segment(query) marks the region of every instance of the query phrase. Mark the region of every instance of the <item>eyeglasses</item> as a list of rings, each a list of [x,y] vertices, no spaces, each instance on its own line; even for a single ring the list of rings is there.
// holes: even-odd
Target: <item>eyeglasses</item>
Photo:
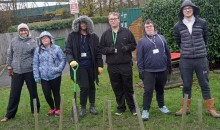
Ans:
[[[145,28],[152,28],[154,26],[152,25],[147,25],[149,26],[145,26]]]
[[[114,21],[118,19],[119,18],[113,18],[109,19],[109,21]]]
[[[183,9],[184,11],[188,10],[192,10],[192,7],[184,7]]]
[[[19,32],[28,31],[26,28],[21,28],[19,31]]]
[[[43,36],[41,39],[43,40],[50,39],[48,36]]]

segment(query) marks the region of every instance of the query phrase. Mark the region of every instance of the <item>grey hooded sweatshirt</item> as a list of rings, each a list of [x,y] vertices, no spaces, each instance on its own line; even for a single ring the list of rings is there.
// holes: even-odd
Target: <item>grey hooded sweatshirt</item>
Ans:
[[[198,17],[200,12],[199,8],[189,0],[186,0],[182,3],[178,17],[179,15],[179,20],[174,26],[174,37],[177,43],[180,48],[181,56],[183,58],[191,58],[189,59],[196,58],[202,58],[207,56],[206,47],[205,43],[206,45],[208,38],[208,24],[205,20]],[[190,34],[187,27],[182,21],[184,17],[183,12],[183,8],[186,6],[191,6],[193,9],[193,14],[195,18],[195,21],[192,28],[192,34]]]

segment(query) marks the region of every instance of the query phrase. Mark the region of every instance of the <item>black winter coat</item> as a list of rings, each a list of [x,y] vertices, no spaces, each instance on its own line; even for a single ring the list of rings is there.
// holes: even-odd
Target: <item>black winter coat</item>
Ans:
[[[206,57],[207,55],[206,49],[206,45],[208,38],[208,25],[206,21],[200,18],[196,18],[192,28],[192,34],[190,34],[186,25],[180,20],[174,27],[174,37],[176,41],[180,48],[181,56],[181,57],[186,58],[199,58]]]
[[[88,35],[90,35],[89,40],[89,45],[91,53],[92,59],[92,64],[94,68],[94,75],[93,73],[94,80],[98,85],[99,80],[98,79],[98,67],[103,67],[103,63],[102,56],[99,50],[99,40],[98,36],[94,33],[90,34]],[[65,51],[67,59],[69,63],[72,61],[77,61],[79,64],[80,54],[80,37],[80,33],[78,32],[73,32],[69,34],[66,44]],[[71,79],[73,79],[73,73],[71,68],[70,66],[70,71]],[[77,73],[77,83],[79,80],[79,73]]]

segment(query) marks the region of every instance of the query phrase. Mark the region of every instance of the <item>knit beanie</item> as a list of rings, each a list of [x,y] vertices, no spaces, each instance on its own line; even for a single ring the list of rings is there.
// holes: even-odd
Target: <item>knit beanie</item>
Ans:
[[[29,32],[29,27],[26,25],[28,24],[22,23],[18,25],[17,29],[18,33],[21,28],[26,28]]]

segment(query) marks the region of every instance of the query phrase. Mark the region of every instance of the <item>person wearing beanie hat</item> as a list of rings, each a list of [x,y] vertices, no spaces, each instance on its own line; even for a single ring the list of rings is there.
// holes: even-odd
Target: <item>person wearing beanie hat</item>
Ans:
[[[46,114],[50,115],[53,115],[58,116],[61,114],[60,107],[60,95],[61,75],[66,63],[66,59],[64,54],[61,48],[54,43],[53,37],[49,32],[45,31],[40,34],[40,46],[36,48],[34,55],[33,64],[33,69],[35,82],[39,83],[41,82],[43,92],[46,100],[50,107],[50,111]],[[53,93],[53,98],[52,96]]]
[[[208,24],[205,20],[198,17],[200,13],[200,11],[198,7],[189,0],[185,0],[182,4],[180,9],[179,16],[179,20],[174,26],[174,37],[177,43],[180,48],[181,56],[179,64],[180,71],[182,80],[183,80],[183,96],[188,93],[187,108],[186,114],[190,114],[191,95],[193,76],[194,71],[195,71],[202,93],[203,99],[205,100],[206,110],[207,113],[216,118],[220,118],[220,114],[217,113],[214,106],[214,100],[211,96],[210,91],[209,80],[208,78],[209,68],[207,56],[206,46],[208,39]],[[182,99],[181,108],[180,110],[176,112],[176,116],[181,116],[183,113],[184,99]]]
[[[26,39],[29,35],[29,27],[26,25],[28,24],[22,23],[18,25],[17,30],[19,34],[19,37],[22,39]]]
[[[11,88],[7,110],[5,117],[0,121],[2,122],[6,122],[10,119],[14,118],[16,114],[18,107],[20,99],[22,87],[25,81],[30,95],[30,100],[31,112],[34,113],[33,99],[37,99],[37,110],[39,113],[40,105],[40,104],[37,91],[37,86],[34,79],[33,74],[33,70],[32,65],[33,61],[34,51],[37,46],[37,45],[34,39],[30,37],[29,33],[29,29],[27,25],[23,23],[22,23],[18,25],[18,36],[14,37],[11,41],[11,43],[8,50],[7,61],[8,74],[11,78]]]

